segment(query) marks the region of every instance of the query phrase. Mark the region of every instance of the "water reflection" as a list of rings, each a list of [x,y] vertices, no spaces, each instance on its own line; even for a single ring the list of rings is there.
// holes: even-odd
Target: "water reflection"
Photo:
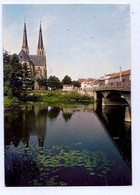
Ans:
[[[27,158],[28,163],[32,164],[31,159],[31,151],[34,144],[37,149],[34,149],[34,153],[41,156],[39,160],[47,164],[42,165],[55,167],[56,163],[60,167],[59,174],[59,180],[67,181],[68,185],[112,185],[126,185],[131,184],[131,172],[127,167],[131,168],[131,127],[130,123],[124,123],[124,108],[106,107],[101,107],[98,105],[80,105],[72,107],[65,106],[62,107],[32,104],[23,106],[22,110],[14,112],[14,114],[10,112],[5,113],[5,148],[7,159],[10,158],[10,151],[14,152],[12,147],[17,148],[22,145],[23,145],[24,154]],[[99,174],[99,170],[93,171],[95,164],[102,167],[102,163],[97,163],[97,158],[103,157],[103,162],[107,169],[107,181],[103,174]],[[79,166],[78,162],[81,163],[81,167],[75,167],[74,173],[76,173],[75,177],[77,180],[71,180],[69,176],[63,173],[69,171],[70,176],[73,171],[73,166]],[[38,169],[38,161],[34,160],[34,166],[36,174],[41,174]],[[108,162],[112,163],[112,171],[109,166]],[[85,181],[82,177],[82,173],[85,178],[89,178]],[[90,157],[91,153],[93,156],[92,163]],[[114,173],[117,179],[112,179]],[[52,168],[54,172],[54,177],[57,171]],[[26,164],[24,158],[21,163]],[[11,180],[7,179],[8,186]],[[118,181],[123,177],[122,183]],[[6,175],[9,171],[6,167]],[[90,172],[92,168],[92,171],[89,176],[88,170]],[[116,167],[114,161],[120,168]],[[83,164],[87,170],[82,168]],[[28,180],[26,185],[30,185]],[[49,160],[45,159],[48,155]],[[104,180],[97,177],[103,177]],[[62,166],[66,163],[65,168]],[[34,159],[38,159],[37,155]],[[6,164],[11,162],[8,160]],[[44,176],[48,178],[50,176]],[[79,162],[76,160],[79,159]],[[44,161],[42,161],[43,157]],[[18,180],[16,184],[17,186]],[[31,182],[32,186],[33,182]]]
[[[75,111],[71,108],[63,108],[62,110],[62,114],[64,119],[66,122],[71,119],[72,115],[74,112]]]
[[[100,122],[104,127],[108,135],[110,136],[111,140],[112,140],[123,158],[123,159],[131,168],[131,123],[124,122],[125,112],[125,107],[118,107],[112,106],[114,107],[108,106],[100,106],[99,104],[94,107],[96,107],[96,111],[95,113],[98,118]]]
[[[33,106],[27,105],[29,106],[23,106],[22,111],[17,111],[16,115],[13,118],[12,113],[7,113],[7,115],[5,117],[5,146],[12,144],[16,147],[19,145],[20,141],[24,144],[24,150],[26,155],[27,155],[29,144],[30,136],[37,136],[39,146],[41,151],[43,150],[43,143],[46,135],[47,121],[48,107]]]
[[[48,116],[50,119],[54,119],[57,118],[60,112],[60,108],[58,107],[53,107],[49,110],[48,115]]]

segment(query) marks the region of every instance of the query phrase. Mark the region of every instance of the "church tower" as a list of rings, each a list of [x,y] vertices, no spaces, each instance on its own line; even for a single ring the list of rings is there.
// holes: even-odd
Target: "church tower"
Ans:
[[[26,27],[26,23],[24,21],[24,26],[23,37],[23,41],[22,48],[27,54],[28,55],[29,55],[29,51],[27,39],[27,34]]]
[[[43,42],[42,31],[41,24],[40,22],[39,36],[38,42],[37,55],[44,55],[44,51]]]

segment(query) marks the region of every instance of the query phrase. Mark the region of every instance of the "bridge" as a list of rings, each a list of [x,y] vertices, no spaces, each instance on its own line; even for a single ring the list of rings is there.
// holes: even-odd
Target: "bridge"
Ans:
[[[95,102],[99,102],[102,106],[125,106],[126,108],[125,117],[125,121],[127,122],[131,122],[131,88],[127,86],[128,87],[110,87],[104,86],[106,87],[102,87],[94,88],[93,90],[93,94],[94,100]]]

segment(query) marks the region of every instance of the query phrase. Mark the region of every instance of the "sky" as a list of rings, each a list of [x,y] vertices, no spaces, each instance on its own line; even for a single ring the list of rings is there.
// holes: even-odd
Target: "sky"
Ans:
[[[77,80],[79,78],[98,78],[106,74],[120,71],[120,65],[122,70],[130,69],[131,63],[131,56],[130,49],[131,51],[130,34],[130,6],[127,4],[87,4],[63,4],[53,5],[49,4],[41,5],[37,4],[31,5],[17,4],[7,5],[3,5],[3,48],[12,54],[15,53],[19,53],[21,49],[23,36],[24,17],[26,20],[27,34],[29,50],[30,54],[32,55],[37,53],[37,46],[38,42],[40,19],[42,25],[44,49],[46,53],[47,67],[47,76],[54,75],[62,79],[63,79],[65,75],[69,75],[73,80]]]

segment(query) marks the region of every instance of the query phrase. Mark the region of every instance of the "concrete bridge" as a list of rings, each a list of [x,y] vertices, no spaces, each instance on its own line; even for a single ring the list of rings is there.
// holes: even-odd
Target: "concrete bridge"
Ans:
[[[124,106],[126,107],[125,120],[127,122],[131,122],[131,91],[130,87],[125,88],[125,87],[114,88],[115,87],[99,87],[93,90],[93,92],[94,101],[97,102],[98,102],[103,106]]]

